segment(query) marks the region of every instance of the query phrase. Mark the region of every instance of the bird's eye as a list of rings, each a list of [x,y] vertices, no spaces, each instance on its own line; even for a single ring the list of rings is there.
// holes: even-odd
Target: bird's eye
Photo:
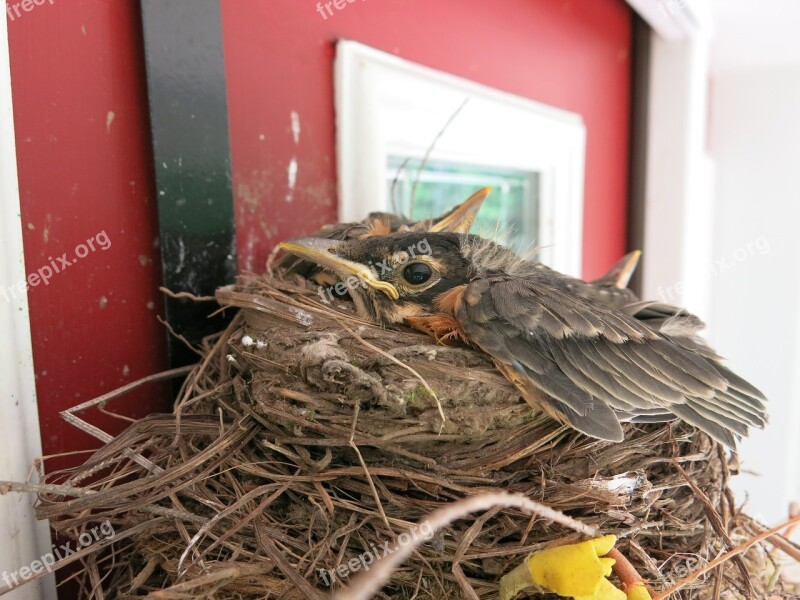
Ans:
[[[404,279],[409,283],[413,285],[421,285],[428,281],[432,275],[432,270],[430,266],[420,262],[411,264],[405,267],[403,274]]]

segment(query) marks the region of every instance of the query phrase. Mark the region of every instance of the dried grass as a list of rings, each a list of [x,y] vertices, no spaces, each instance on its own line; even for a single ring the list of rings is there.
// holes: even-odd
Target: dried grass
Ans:
[[[412,331],[386,330],[356,317],[349,305],[325,306],[305,282],[249,276],[216,294],[222,307],[239,310],[228,329],[206,340],[200,364],[189,373],[172,414],[145,417],[108,442],[80,467],[48,475],[41,484],[5,488],[39,492],[38,517],[48,518],[60,536],[75,538],[108,519],[116,531],[114,538],[83,549],[77,576],[84,598],[321,598],[342,586],[327,588],[320,574],[394,540],[434,511],[459,499],[498,489],[520,494],[621,539],[618,547],[657,592],[681,578],[688,566],[705,564],[764,529],[739,511],[727,483],[736,466],[721,447],[686,424],[627,426],[625,443],[600,442],[570,431],[527,406],[484,355],[462,347],[435,346],[431,339]],[[497,598],[498,579],[531,553],[561,538],[579,540],[579,534],[514,507],[496,507],[473,518],[456,521],[413,551],[377,597],[386,598]],[[796,597],[796,591],[776,576],[776,551],[762,543],[724,563],[674,596],[683,598]],[[112,394],[70,412],[72,423],[83,427],[76,413],[113,400]]]

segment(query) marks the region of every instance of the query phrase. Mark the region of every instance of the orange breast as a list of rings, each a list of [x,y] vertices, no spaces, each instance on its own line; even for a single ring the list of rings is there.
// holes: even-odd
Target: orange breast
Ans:
[[[462,301],[462,297],[467,285],[463,284],[464,285],[457,286],[443,293],[436,297],[435,303],[438,308],[447,314],[454,315],[459,309]]]
[[[440,313],[435,315],[423,316],[409,317],[405,319],[410,326],[424,332],[433,337],[440,343],[451,343],[458,340],[468,343],[466,336],[458,323],[451,315]]]

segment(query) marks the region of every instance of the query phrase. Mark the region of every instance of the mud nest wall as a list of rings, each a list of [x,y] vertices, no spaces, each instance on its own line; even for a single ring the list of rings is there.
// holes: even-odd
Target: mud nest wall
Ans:
[[[39,511],[62,535],[75,537],[107,519],[116,531],[113,541],[88,548],[78,577],[84,597],[105,598],[275,598],[321,598],[348,581],[335,575],[336,568],[370,549],[381,549],[445,504],[482,491],[500,489],[520,493],[620,538],[619,548],[657,591],[736,544],[743,532],[759,531],[756,524],[739,512],[728,486],[729,458],[725,450],[687,424],[627,426],[625,443],[600,442],[567,429],[527,405],[484,355],[464,347],[441,346],[416,331],[385,330],[355,316],[347,302],[327,307],[302,281],[247,277],[217,293],[220,305],[239,312],[226,330],[208,340],[170,415],[154,415],[137,422],[78,468],[48,476],[53,491],[41,494]],[[494,509],[435,533],[395,573],[380,598],[497,598],[498,579],[536,550],[559,538],[580,539],[568,529],[512,509]],[[682,597],[761,597],[787,591],[770,578],[775,574],[766,547],[759,546],[721,566],[681,592]]]

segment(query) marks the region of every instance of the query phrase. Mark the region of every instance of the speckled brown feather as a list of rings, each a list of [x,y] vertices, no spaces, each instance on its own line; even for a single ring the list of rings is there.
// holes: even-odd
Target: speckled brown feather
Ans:
[[[610,307],[568,293],[544,272],[538,276],[522,279],[500,276],[472,281],[463,293],[463,301],[454,315],[470,341],[492,356],[506,374],[517,373],[513,379],[526,399],[535,398],[549,412],[587,435],[617,441],[622,434],[618,419],[641,414],[650,417],[676,415],[694,424],[725,444],[735,446],[735,435],[746,435],[749,426],[764,426],[765,418],[761,394],[750,385],[748,391],[749,409],[728,392],[735,383],[718,365],[692,349],[678,344],[633,318]],[[532,395],[531,384],[546,394]]]

